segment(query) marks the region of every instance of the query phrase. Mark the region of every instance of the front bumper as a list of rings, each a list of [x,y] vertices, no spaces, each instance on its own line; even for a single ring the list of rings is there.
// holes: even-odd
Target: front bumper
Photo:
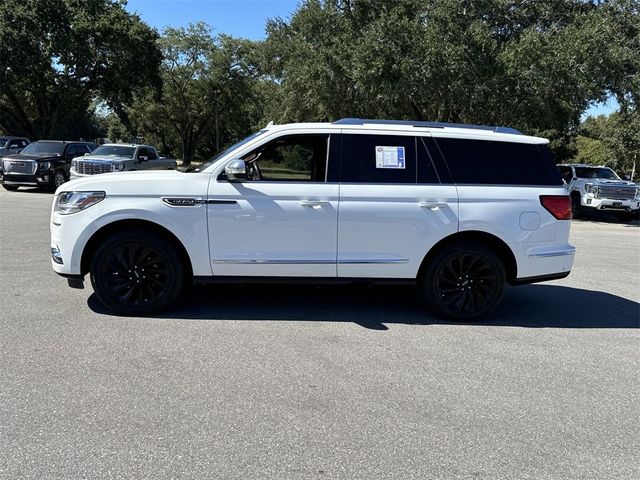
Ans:
[[[32,175],[26,174],[19,174],[0,172],[0,183],[4,185],[15,186],[50,186],[52,173],[48,170],[44,171],[39,171]]]
[[[599,210],[605,210],[626,211],[628,212],[640,210],[640,200],[623,200],[591,197],[587,196],[582,198],[582,206]]]

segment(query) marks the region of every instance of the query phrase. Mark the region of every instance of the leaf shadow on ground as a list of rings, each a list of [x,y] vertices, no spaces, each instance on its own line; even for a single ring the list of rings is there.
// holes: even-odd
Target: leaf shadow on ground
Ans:
[[[225,285],[196,286],[175,308],[153,316],[153,318],[221,321],[297,321],[344,322],[354,323],[368,329],[387,330],[393,324],[427,325],[456,323],[437,318],[430,314],[419,301],[415,288],[404,286],[366,286],[358,285],[324,286],[294,285]],[[557,285],[529,285],[508,289],[503,303],[491,317],[480,322],[464,324],[468,325],[540,328],[640,328],[640,303],[611,294]],[[88,306],[96,313],[111,315],[92,293],[88,300]]]

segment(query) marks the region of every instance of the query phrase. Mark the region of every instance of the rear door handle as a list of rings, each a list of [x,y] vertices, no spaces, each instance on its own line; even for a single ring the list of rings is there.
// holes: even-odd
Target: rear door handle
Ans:
[[[320,207],[325,205],[329,205],[330,203],[329,201],[311,200],[304,200],[299,202],[301,206],[310,207]]]
[[[446,207],[449,205],[445,202],[427,201],[423,201],[425,202],[420,202],[418,203],[419,207],[424,208],[432,209],[433,210],[437,210],[437,209]]]

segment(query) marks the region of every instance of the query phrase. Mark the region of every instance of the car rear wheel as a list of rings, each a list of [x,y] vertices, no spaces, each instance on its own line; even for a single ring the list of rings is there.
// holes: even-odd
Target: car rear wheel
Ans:
[[[438,315],[451,319],[461,321],[468,321],[485,317],[493,311],[500,303],[504,295],[506,279],[505,268],[496,254],[484,245],[472,243],[467,243],[450,246],[438,253],[430,262],[423,277],[420,285],[422,293],[432,311]]]
[[[109,238],[98,248],[91,262],[90,273],[91,282],[98,299],[108,308],[114,312],[127,315],[147,314],[163,310],[174,302],[182,290],[184,275],[184,268],[180,259],[172,245],[161,237],[153,236],[141,231],[118,233]]]

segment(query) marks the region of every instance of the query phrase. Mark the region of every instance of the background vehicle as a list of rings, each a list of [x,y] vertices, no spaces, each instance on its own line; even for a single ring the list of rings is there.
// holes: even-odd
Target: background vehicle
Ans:
[[[588,211],[609,211],[616,214],[623,220],[630,220],[638,215],[640,207],[640,189],[635,183],[622,179],[609,167],[578,164],[561,164],[558,168],[571,196],[573,215],[577,216]]]
[[[4,136],[0,136],[0,157],[5,155],[16,154],[21,152],[23,148],[27,146],[30,142],[27,138],[21,137]]]
[[[148,145],[132,144],[106,144],[100,146],[89,155],[72,161],[71,177],[75,179],[91,175],[104,173],[125,171],[144,170],[175,170],[177,166],[176,160],[172,158],[160,157],[154,147]]]
[[[68,180],[71,161],[75,158],[91,152],[96,148],[95,144],[87,142],[44,140],[29,144],[19,154],[9,155],[2,158],[2,171],[0,177],[0,182],[6,190],[16,190],[21,186],[35,186],[54,190]]]
[[[420,122],[367,121],[348,118],[331,124],[296,124],[266,127],[191,172],[132,172],[71,182],[57,191],[51,220],[52,264],[55,271],[68,278],[71,286],[80,286],[88,272],[97,297],[110,309],[127,314],[144,314],[168,307],[178,296],[184,284],[193,281],[257,281],[276,278],[282,281],[401,282],[417,285],[422,296],[436,313],[463,321],[489,314],[500,302],[507,284],[515,285],[567,277],[571,269],[575,250],[568,242],[571,214],[570,201],[547,147],[548,141],[509,129]]]

